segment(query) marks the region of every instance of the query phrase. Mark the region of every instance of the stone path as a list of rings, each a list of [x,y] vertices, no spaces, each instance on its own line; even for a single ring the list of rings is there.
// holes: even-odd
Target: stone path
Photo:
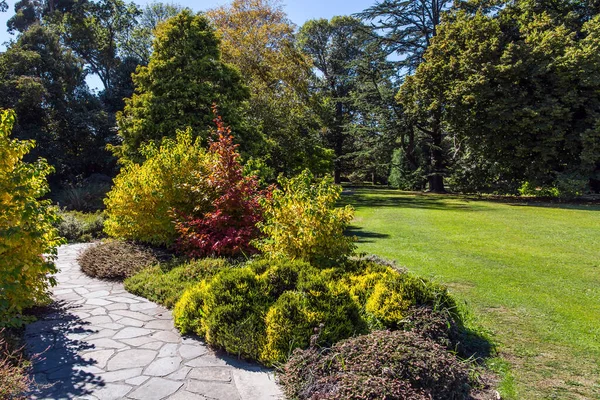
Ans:
[[[79,253],[87,244],[62,246],[59,250],[57,284],[53,291],[57,306],[55,311],[27,327],[26,335],[27,349],[33,353],[43,353],[33,366],[34,377],[39,387],[29,397],[33,399],[95,399],[99,400],[120,399],[152,400],[171,399],[191,400],[200,399],[244,400],[278,399],[282,397],[271,372],[233,358],[216,354],[195,338],[182,338],[174,327],[171,312],[145,299],[126,292],[121,283],[103,281],[87,277],[81,272],[76,260]]]

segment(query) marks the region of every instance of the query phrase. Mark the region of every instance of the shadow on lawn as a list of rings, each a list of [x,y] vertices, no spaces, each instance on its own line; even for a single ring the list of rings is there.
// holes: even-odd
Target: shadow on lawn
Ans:
[[[345,191],[340,200],[343,205],[349,204],[356,208],[373,207],[396,207],[437,210],[476,211],[484,209],[488,210],[490,209],[479,205],[474,201],[460,197],[451,195],[433,195],[418,193],[407,193],[390,190],[377,189],[366,193],[363,190],[359,191]],[[449,202],[446,200],[458,200],[462,203]]]
[[[518,207],[534,207],[584,211],[600,211],[600,200],[575,200],[567,202],[549,198],[525,198],[513,196],[499,196],[447,194],[438,194],[419,192],[405,192],[385,187],[359,187],[345,186],[340,203],[349,204],[356,208],[367,207],[399,207],[421,209],[469,211],[479,211],[483,209],[487,211],[493,211],[488,207],[482,207],[476,203],[483,202],[503,204]],[[450,202],[447,200],[460,202]]]
[[[86,327],[86,323],[67,311],[64,304],[57,304],[37,321],[27,326],[25,337],[27,351],[34,356],[32,370],[35,382],[34,388],[30,394],[42,398],[71,398],[92,394],[92,387],[105,385],[102,379],[96,376],[92,372],[88,372],[96,362],[82,357],[77,353],[86,350],[92,350],[93,346],[80,339],[97,332]]]
[[[347,229],[344,233],[348,236],[354,236],[358,238],[357,242],[362,243],[371,243],[375,241],[372,239],[381,239],[390,237],[390,235],[369,231],[367,231],[360,227],[351,225]]]

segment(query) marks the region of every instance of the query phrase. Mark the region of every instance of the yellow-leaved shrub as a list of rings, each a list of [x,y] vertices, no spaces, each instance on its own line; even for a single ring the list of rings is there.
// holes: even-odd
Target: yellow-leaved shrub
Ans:
[[[293,259],[300,259],[316,265],[325,265],[351,254],[355,250],[354,238],[346,236],[344,232],[354,217],[354,211],[351,206],[335,207],[343,189],[333,184],[332,178],[316,180],[310,171],[306,170],[299,175],[290,179],[283,178],[279,181],[281,188],[274,191],[271,198],[263,202],[264,216],[265,221],[259,225],[266,238],[255,245],[264,253],[272,257],[284,256]]]
[[[152,144],[143,147],[142,152],[146,160],[141,164],[131,163],[125,166],[115,180],[113,188],[105,200],[106,210],[105,232],[112,237],[137,241],[157,245],[171,245],[177,236],[174,221],[174,213],[180,212],[187,215],[202,214],[208,210],[213,199],[206,180],[211,163],[211,157],[201,145],[200,139],[193,139],[191,129],[179,131],[176,138],[164,138],[159,148]]]
[[[23,141],[9,138],[16,117],[13,111],[0,111],[0,327],[22,325],[25,319],[22,314],[24,309],[48,301],[47,288],[56,282],[48,275],[56,271],[53,261],[57,246],[63,243],[53,225],[58,219],[54,209],[50,207],[49,201],[39,199],[48,191],[47,175],[52,172],[52,167],[47,164],[45,160],[39,160],[34,163],[25,163],[22,158],[35,146],[34,141]]]

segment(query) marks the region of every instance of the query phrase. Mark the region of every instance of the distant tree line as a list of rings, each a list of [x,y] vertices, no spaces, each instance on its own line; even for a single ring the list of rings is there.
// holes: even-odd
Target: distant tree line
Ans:
[[[235,0],[229,5],[199,13],[171,4],[153,3],[143,8],[121,0],[19,0],[8,23],[8,31],[16,35],[0,57],[0,108],[13,108],[18,116],[13,133],[20,139],[35,139],[38,144],[29,158],[45,157],[56,170],[50,181],[53,189],[81,184],[97,173],[113,178],[122,164],[143,162],[141,146],[190,127],[207,147],[215,103],[239,144],[247,172],[255,172],[265,181],[274,181],[279,174],[292,175],[308,168],[316,174],[333,173],[336,181],[373,182],[408,190],[508,193],[579,195],[600,189],[600,3],[596,0],[472,0],[380,1],[357,15],[307,21],[300,29],[291,22],[277,0]],[[102,83],[99,91],[91,90],[85,80],[92,74]],[[0,2],[0,10],[6,11],[6,2]]]

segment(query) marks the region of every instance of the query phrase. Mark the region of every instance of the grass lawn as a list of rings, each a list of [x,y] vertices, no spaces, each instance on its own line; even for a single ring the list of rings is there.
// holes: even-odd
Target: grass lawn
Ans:
[[[600,206],[542,204],[532,205],[475,200],[456,196],[425,195],[378,189],[350,189],[343,199],[357,209],[352,232],[359,237],[359,251],[376,254],[391,259],[422,275],[448,285],[457,298],[465,301],[476,316],[476,323],[491,334],[502,356],[511,366],[500,387],[503,398],[526,399],[600,399]]]

